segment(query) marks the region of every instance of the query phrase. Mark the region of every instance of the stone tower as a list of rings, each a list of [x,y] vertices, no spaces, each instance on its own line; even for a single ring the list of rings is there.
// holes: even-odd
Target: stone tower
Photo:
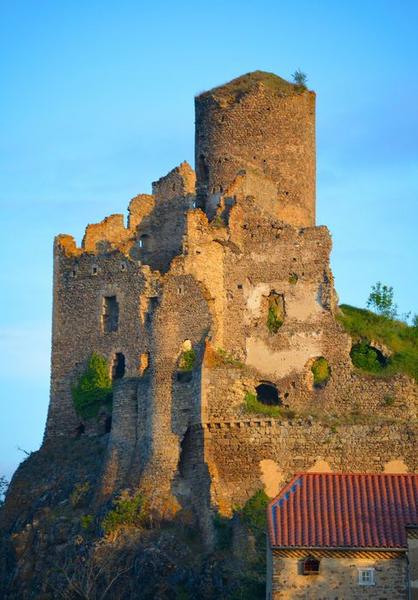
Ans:
[[[199,95],[195,98],[196,121],[195,157],[197,181],[197,203],[212,218],[221,197],[233,194],[232,186],[236,177],[245,173],[248,195],[256,196],[263,208],[280,220],[296,226],[313,226],[315,222],[315,173],[316,167],[315,144],[315,93],[288,82],[276,75],[260,71],[256,71],[242,76],[226,84]]]

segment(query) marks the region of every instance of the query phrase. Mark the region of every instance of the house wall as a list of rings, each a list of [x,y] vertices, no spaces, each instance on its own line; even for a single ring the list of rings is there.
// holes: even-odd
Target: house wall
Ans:
[[[409,582],[410,592],[409,600],[418,600],[418,527],[415,523],[415,527],[407,527],[408,558],[409,566],[408,565],[409,577]]]
[[[320,559],[320,574],[308,576],[301,574],[301,562],[303,555],[291,556],[273,551],[272,562],[272,575],[271,586],[267,585],[267,600],[346,600],[350,599],[363,600],[405,600],[407,589],[407,565],[404,553],[400,555],[386,555],[378,552],[365,554],[357,553],[350,553],[335,555],[329,552],[327,556],[314,556]],[[358,568],[375,568],[375,586],[359,586],[358,581]]]

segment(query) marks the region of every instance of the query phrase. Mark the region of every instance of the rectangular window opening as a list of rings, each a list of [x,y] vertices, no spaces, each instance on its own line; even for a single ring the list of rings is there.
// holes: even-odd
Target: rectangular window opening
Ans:
[[[119,307],[116,296],[106,296],[103,300],[103,311],[102,316],[103,330],[105,333],[114,332],[118,330],[119,311]]]

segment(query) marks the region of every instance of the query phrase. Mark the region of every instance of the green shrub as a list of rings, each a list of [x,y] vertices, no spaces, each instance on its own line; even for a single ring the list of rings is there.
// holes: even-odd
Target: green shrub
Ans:
[[[320,357],[314,361],[312,365],[311,369],[313,376],[313,382],[315,387],[322,387],[326,384],[330,377],[330,369],[328,361],[324,357]]]
[[[273,417],[278,417],[282,416],[281,406],[268,405],[261,403],[257,398],[256,394],[249,392],[247,392],[244,397],[245,411],[249,413],[253,413]]]
[[[394,296],[393,287],[385,285],[378,281],[372,288],[367,301],[367,307],[375,310],[378,314],[394,320],[397,315],[397,307],[394,301]]]
[[[399,373],[405,373],[418,380],[418,327],[409,326],[404,322],[376,314],[371,311],[346,305],[340,305],[341,312],[338,318],[345,329],[351,336],[356,345],[364,344],[370,347],[368,340],[374,340],[389,349],[393,353],[383,366],[377,359],[378,355],[376,349],[374,357],[364,349],[359,348],[361,356],[351,356],[354,364],[367,372],[383,376]]]
[[[221,348],[217,348],[216,350],[217,354],[221,361],[224,365],[230,366],[238,368],[243,368],[244,364],[239,360],[233,356],[233,354]]]
[[[260,489],[247,501],[240,511],[240,515],[242,519],[253,532],[265,531],[267,526],[267,519],[266,512],[269,499],[264,490]]]
[[[218,215],[212,220],[211,225],[216,228],[220,228],[225,226],[225,224],[221,215]]]
[[[306,89],[307,77],[307,75],[299,69],[297,69],[292,75],[293,80],[296,85],[302,89]]]
[[[379,360],[379,353],[366,342],[362,341],[352,347],[350,354],[353,365],[367,372],[374,373],[378,373],[382,371],[383,367]]]
[[[73,508],[76,508],[82,504],[86,497],[90,489],[90,482],[86,481],[82,483],[77,483],[74,487],[72,492],[70,496],[70,503]]]
[[[87,515],[82,515],[80,518],[80,522],[82,529],[86,531],[90,531],[93,529],[94,521],[94,516],[90,514],[85,514]]]
[[[298,275],[295,273],[291,273],[288,280],[290,284],[295,285],[297,283],[298,279]]]
[[[267,326],[269,331],[269,332],[273,334],[277,332],[282,325],[284,321],[280,318],[279,318],[275,309],[273,306],[270,306],[268,310]]]
[[[99,354],[93,353],[89,361],[86,371],[80,378],[77,384],[72,387],[72,395],[75,408],[78,415],[84,419],[88,419],[97,416],[101,405],[112,403],[112,382],[109,373],[109,366],[105,358]]]
[[[271,334],[275,334],[283,324],[284,320],[284,300],[282,295],[275,292],[271,292],[268,298],[268,304],[267,327]]]
[[[179,359],[178,367],[180,371],[192,371],[195,365],[196,359],[196,355],[195,350],[191,349],[189,350],[184,350],[181,355]]]
[[[393,406],[395,403],[395,399],[394,397],[389,395],[385,395],[383,401],[384,405],[387,406]]]
[[[107,513],[102,522],[102,528],[106,535],[110,535],[115,533],[123,527],[130,527],[141,528],[148,524],[150,519],[149,506],[147,501],[141,492],[131,496],[126,492],[120,495],[113,503],[113,508]]]

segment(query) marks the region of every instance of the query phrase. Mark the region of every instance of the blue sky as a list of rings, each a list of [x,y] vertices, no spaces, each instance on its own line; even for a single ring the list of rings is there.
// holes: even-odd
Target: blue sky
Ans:
[[[0,471],[8,476],[24,457],[17,447],[35,451],[41,443],[48,402],[52,280],[52,242],[57,233],[72,233],[80,241],[85,225],[114,212],[125,212],[130,197],[150,190],[151,183],[186,158],[193,165],[194,118],[193,95],[256,68],[288,77],[298,67],[308,74],[308,85],[317,92],[318,223],[329,225],[334,241],[332,264],[341,301],[364,306],[371,285],[378,280],[393,285],[400,310],[418,312],[418,284],[416,279],[418,174],[418,3],[414,1],[249,1],[174,2],[50,0],[0,1],[0,195],[2,226],[2,255],[0,309],[1,380]]]

